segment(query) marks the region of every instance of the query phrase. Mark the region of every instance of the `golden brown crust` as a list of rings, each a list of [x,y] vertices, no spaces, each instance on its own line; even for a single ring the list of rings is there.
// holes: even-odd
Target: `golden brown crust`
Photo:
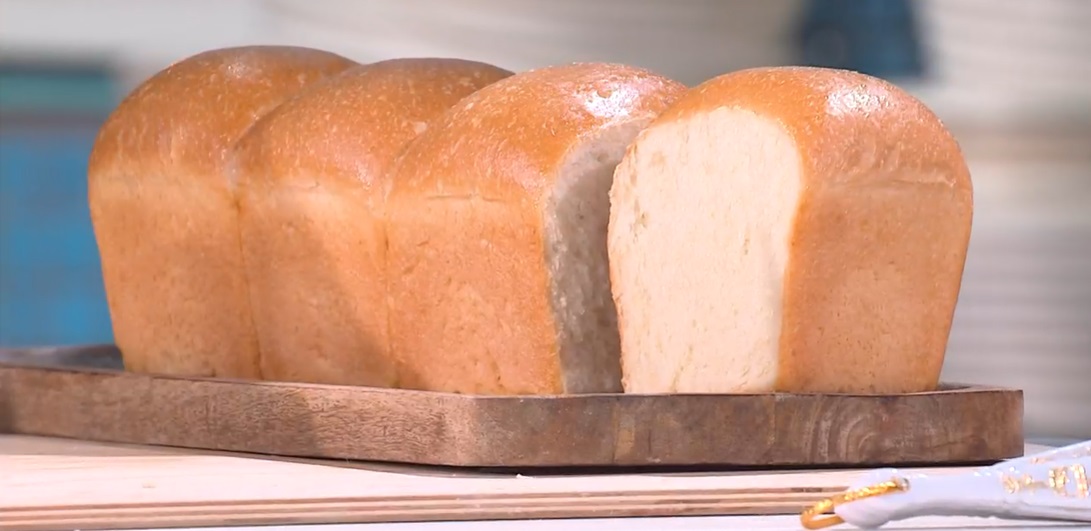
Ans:
[[[373,198],[381,200],[387,186],[375,186],[384,182],[387,168],[408,142],[426,129],[427,124],[459,100],[482,87],[509,76],[512,72],[480,62],[441,58],[410,58],[389,60],[355,67],[315,84],[271,112],[258,122],[238,146],[237,155],[251,186],[270,184],[285,186],[314,187],[316,176],[321,176],[321,186],[361,188],[377,193]]]
[[[777,119],[798,141],[804,165],[815,178],[824,178],[831,185],[846,181],[875,179],[886,168],[897,169],[902,177],[917,175],[928,181],[939,178],[958,190],[971,190],[969,173],[958,144],[936,115],[918,100],[887,81],[850,71],[805,67],[777,67],[748,69],[720,76],[691,89],[685,96],[661,115],[656,123],[670,121],[718,107],[736,107]]]
[[[427,389],[490,394],[543,394],[563,392],[554,317],[551,310],[543,224],[545,201],[571,148],[580,141],[611,126],[654,117],[685,90],[682,85],[641,69],[613,64],[590,63],[560,66],[525,72],[490,85],[463,100],[407,147],[394,171],[394,188],[388,203],[391,339],[393,352],[406,366],[420,369],[403,380],[403,385]]]
[[[441,187],[466,193],[480,192],[489,197],[530,197],[537,201],[542,199],[541,190],[551,184],[564,156],[577,138],[606,126],[654,116],[684,90],[684,86],[646,70],[622,65],[598,63],[578,63],[528,71],[481,90],[451,109],[433,129],[412,143],[400,164],[398,185],[403,193],[410,194]]]
[[[937,117],[919,101],[886,81],[852,72],[817,68],[789,67],[744,70],[716,78],[696,87],[658,119],[661,123],[722,107],[744,108],[779,122],[797,142],[803,169],[803,189],[790,242],[790,260],[785,275],[779,389],[793,391],[861,391],[892,393],[932,389],[938,382],[967,250],[972,214],[972,187],[969,172],[958,144]]]
[[[389,187],[388,168],[400,150],[435,118],[465,96],[512,73],[483,63],[453,59],[397,59],[353,68],[311,86],[261,119],[236,146],[236,158],[244,252],[262,358],[262,377],[272,380],[389,387],[398,385],[398,366],[390,360],[387,335],[385,251],[387,246],[383,229],[384,196]]]
[[[124,100],[100,130],[89,161],[89,200],[115,336],[129,370],[197,376],[258,377],[257,352],[241,258],[234,198],[224,170],[228,149],[253,121],[309,83],[356,64],[337,55],[310,49],[283,47],[246,47],[210,51],[178,62],[149,79]]]
[[[219,177],[217,173],[226,162],[228,150],[254,122],[306,85],[355,65],[353,61],[331,53],[307,48],[278,46],[250,46],[207,51],[177,62],[148,79],[123,100],[100,130],[89,163],[89,173],[93,179],[114,175],[162,178]]]

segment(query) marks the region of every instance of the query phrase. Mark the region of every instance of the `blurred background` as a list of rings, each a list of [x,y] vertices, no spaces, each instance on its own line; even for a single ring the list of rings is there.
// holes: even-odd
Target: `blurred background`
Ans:
[[[362,62],[409,56],[450,56],[481,60],[515,70],[580,60],[615,61],[647,67],[691,85],[727,71],[754,66],[801,64],[850,68],[889,79],[921,97],[944,119],[963,145],[974,177],[976,208],[971,248],[944,375],[946,381],[1014,386],[1026,391],[1026,430],[1036,440],[1091,438],[1091,33],[1091,0],[1073,0],[251,0],[0,0],[0,346],[23,346],[110,342],[111,330],[86,203],[86,160],[98,127],[116,103],[140,81],[174,61],[210,48],[257,43],[306,45],[331,50]]]

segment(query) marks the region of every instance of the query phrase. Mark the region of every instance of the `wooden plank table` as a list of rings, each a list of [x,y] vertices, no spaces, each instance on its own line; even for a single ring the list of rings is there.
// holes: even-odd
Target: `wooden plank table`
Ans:
[[[862,470],[751,472],[671,473],[524,476],[446,468],[276,458],[214,452],[90,442],[33,436],[0,435],[0,528],[33,530],[62,528],[99,529],[243,525],[443,521],[755,514],[795,514],[806,506],[847,486]],[[926,469],[935,473],[959,472],[958,468]]]

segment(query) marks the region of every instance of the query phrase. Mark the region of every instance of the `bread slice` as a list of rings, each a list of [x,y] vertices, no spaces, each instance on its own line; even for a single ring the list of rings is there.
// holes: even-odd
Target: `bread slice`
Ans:
[[[261,46],[214,50],[185,59],[156,74],[127,96],[99,131],[89,162],[89,202],[116,342],[128,370],[189,376],[258,377],[258,349],[252,323],[239,243],[239,232],[232,186],[224,172],[229,148],[257,119],[304,86],[356,64],[338,55],[305,48]]]
[[[931,390],[937,386],[966,256],[972,216],[972,190],[969,172],[955,139],[923,104],[887,82],[852,72],[810,68],[759,68],[724,75],[697,86],[665,112],[635,141],[615,173],[609,234],[612,289],[618,310],[626,392],[644,393],[844,392],[849,393],[897,393]]]
[[[387,170],[407,142],[426,129],[429,122],[465,96],[512,73],[483,63],[451,59],[414,58],[393,60],[356,67],[310,87],[263,118],[240,142],[236,150],[243,247],[254,315],[262,357],[262,375],[267,380],[396,387],[400,378],[397,364],[390,358],[387,330],[384,213],[385,196],[390,186]]]
[[[586,63],[531,70],[499,81],[464,99],[409,145],[398,163],[388,204],[388,245],[390,336],[392,352],[404,366],[401,385],[418,389],[479,394],[542,394],[621,391],[616,315],[610,295],[606,250],[608,194],[614,168],[630,142],[643,127],[685,90],[680,84],[640,69],[610,64]]]

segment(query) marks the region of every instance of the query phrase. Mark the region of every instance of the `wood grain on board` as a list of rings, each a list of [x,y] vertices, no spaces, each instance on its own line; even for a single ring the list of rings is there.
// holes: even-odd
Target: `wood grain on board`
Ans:
[[[487,473],[413,466],[264,458],[203,451],[133,446],[16,435],[0,435],[0,518],[0,530],[163,528],[161,527],[328,523],[749,514],[792,514],[851,485],[864,471],[807,471],[545,476]],[[920,470],[937,474],[966,472],[965,468],[936,468]]]
[[[987,462],[1022,455],[1022,392],[988,387],[958,387],[935,392],[890,396],[761,394],[751,395],[618,395],[486,397],[372,388],[166,377],[113,371],[0,364],[0,432],[66,437],[78,439],[293,456],[477,467],[600,467],[660,465],[761,467],[861,466]]]

